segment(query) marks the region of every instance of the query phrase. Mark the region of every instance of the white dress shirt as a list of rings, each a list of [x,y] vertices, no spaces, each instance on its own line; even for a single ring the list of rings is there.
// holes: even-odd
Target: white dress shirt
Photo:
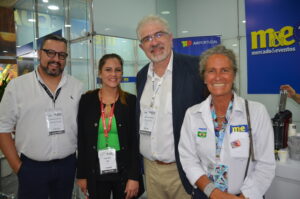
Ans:
[[[249,135],[247,131],[238,132],[235,127],[243,126],[247,126],[247,120],[244,99],[234,94],[233,110],[228,122],[220,156],[220,163],[228,166],[228,192],[234,194],[243,193],[247,198],[254,199],[261,199],[269,187],[275,175],[274,139],[273,129],[270,118],[264,106],[257,102],[249,101],[249,108],[251,121],[254,149],[254,153],[256,161],[251,161],[249,166],[248,175],[244,181],[244,176],[249,153]],[[200,176],[208,174],[208,164],[216,164],[216,149],[214,127],[210,109],[211,95],[205,101],[188,109],[185,116],[181,131],[181,136],[179,144],[179,149],[180,159],[184,170],[191,184],[194,185]],[[238,139],[242,142],[239,147],[231,147],[231,142]],[[197,132],[206,132],[206,136],[199,136]]]
[[[62,88],[56,100],[55,105],[52,100],[38,81],[38,79],[43,83],[37,70],[11,80],[6,88],[4,95],[0,104],[0,133],[6,133],[15,131],[15,143],[18,153],[22,153],[33,160],[42,161],[46,161],[63,158],[75,152],[77,148],[77,113],[79,100],[81,96],[83,87],[82,83],[69,75],[63,74],[62,78],[57,89]],[[50,135],[48,131],[45,112],[52,109],[61,109],[63,115],[64,133],[60,134]],[[51,94],[55,96],[55,92]]]
[[[173,132],[172,109],[172,80],[173,58],[173,52],[172,54],[166,70],[162,77],[157,76],[153,71],[153,63],[150,63],[148,72],[147,79],[140,101],[141,106],[140,126],[144,125],[143,124],[143,111],[150,107],[151,101],[154,100],[154,104],[153,107],[156,112],[156,116],[155,121],[151,135],[144,134],[140,133],[140,151],[142,155],[146,158],[150,160],[159,160],[167,163],[170,162],[175,162],[175,158],[174,139]]]

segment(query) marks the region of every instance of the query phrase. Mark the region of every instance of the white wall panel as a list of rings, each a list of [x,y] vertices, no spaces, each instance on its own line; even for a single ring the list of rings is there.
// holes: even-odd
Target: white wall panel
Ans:
[[[101,34],[106,35],[122,37],[136,39],[136,34],[135,32],[137,24],[143,17],[147,15],[156,13],[156,5],[155,0],[94,0],[93,3],[94,27],[97,34]]]

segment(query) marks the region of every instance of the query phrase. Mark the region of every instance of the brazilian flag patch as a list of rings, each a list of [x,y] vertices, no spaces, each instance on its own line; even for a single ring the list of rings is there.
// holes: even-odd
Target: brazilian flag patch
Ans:
[[[202,138],[206,138],[207,134],[207,132],[205,131],[198,131],[197,134],[198,137]]]

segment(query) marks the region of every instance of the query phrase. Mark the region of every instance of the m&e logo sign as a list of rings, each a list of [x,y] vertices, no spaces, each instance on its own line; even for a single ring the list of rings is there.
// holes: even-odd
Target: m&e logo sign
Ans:
[[[263,30],[255,31],[251,32],[251,49],[263,48],[272,47],[289,46],[294,44],[295,40],[293,39],[294,27],[290,26],[284,26],[278,31],[273,30],[275,29],[270,28]]]

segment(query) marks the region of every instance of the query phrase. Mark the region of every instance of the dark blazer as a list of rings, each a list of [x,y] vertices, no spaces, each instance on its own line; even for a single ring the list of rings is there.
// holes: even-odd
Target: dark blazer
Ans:
[[[117,163],[119,174],[110,174],[100,175],[98,154],[97,149],[98,129],[98,125],[100,117],[100,102],[98,96],[99,89],[83,94],[79,102],[78,121],[78,155],[77,178],[80,179],[88,179],[88,191],[95,193],[96,183],[97,180],[104,181],[108,180],[109,181],[121,180],[123,184],[126,184],[127,179],[138,180],[141,182],[140,167],[137,137],[135,133],[136,131],[135,116],[136,98],[133,94],[126,93],[126,99],[127,105],[122,104],[119,98],[115,105],[114,114],[116,118],[120,147],[120,151],[117,151]],[[140,183],[140,187],[143,188],[143,184]]]
[[[172,85],[172,100],[173,122],[173,130],[175,146],[175,153],[176,161],[180,176],[183,184],[187,192],[191,195],[192,187],[186,177],[184,172],[179,158],[178,147],[178,142],[179,144],[181,126],[185,115],[185,111],[191,106],[201,102],[207,97],[203,95],[205,91],[205,86],[199,75],[198,64],[199,61],[197,57],[193,57],[186,55],[178,54],[174,53],[173,60]],[[140,104],[140,101],[147,78],[149,63],[138,72],[137,78],[137,130],[139,130]]]

